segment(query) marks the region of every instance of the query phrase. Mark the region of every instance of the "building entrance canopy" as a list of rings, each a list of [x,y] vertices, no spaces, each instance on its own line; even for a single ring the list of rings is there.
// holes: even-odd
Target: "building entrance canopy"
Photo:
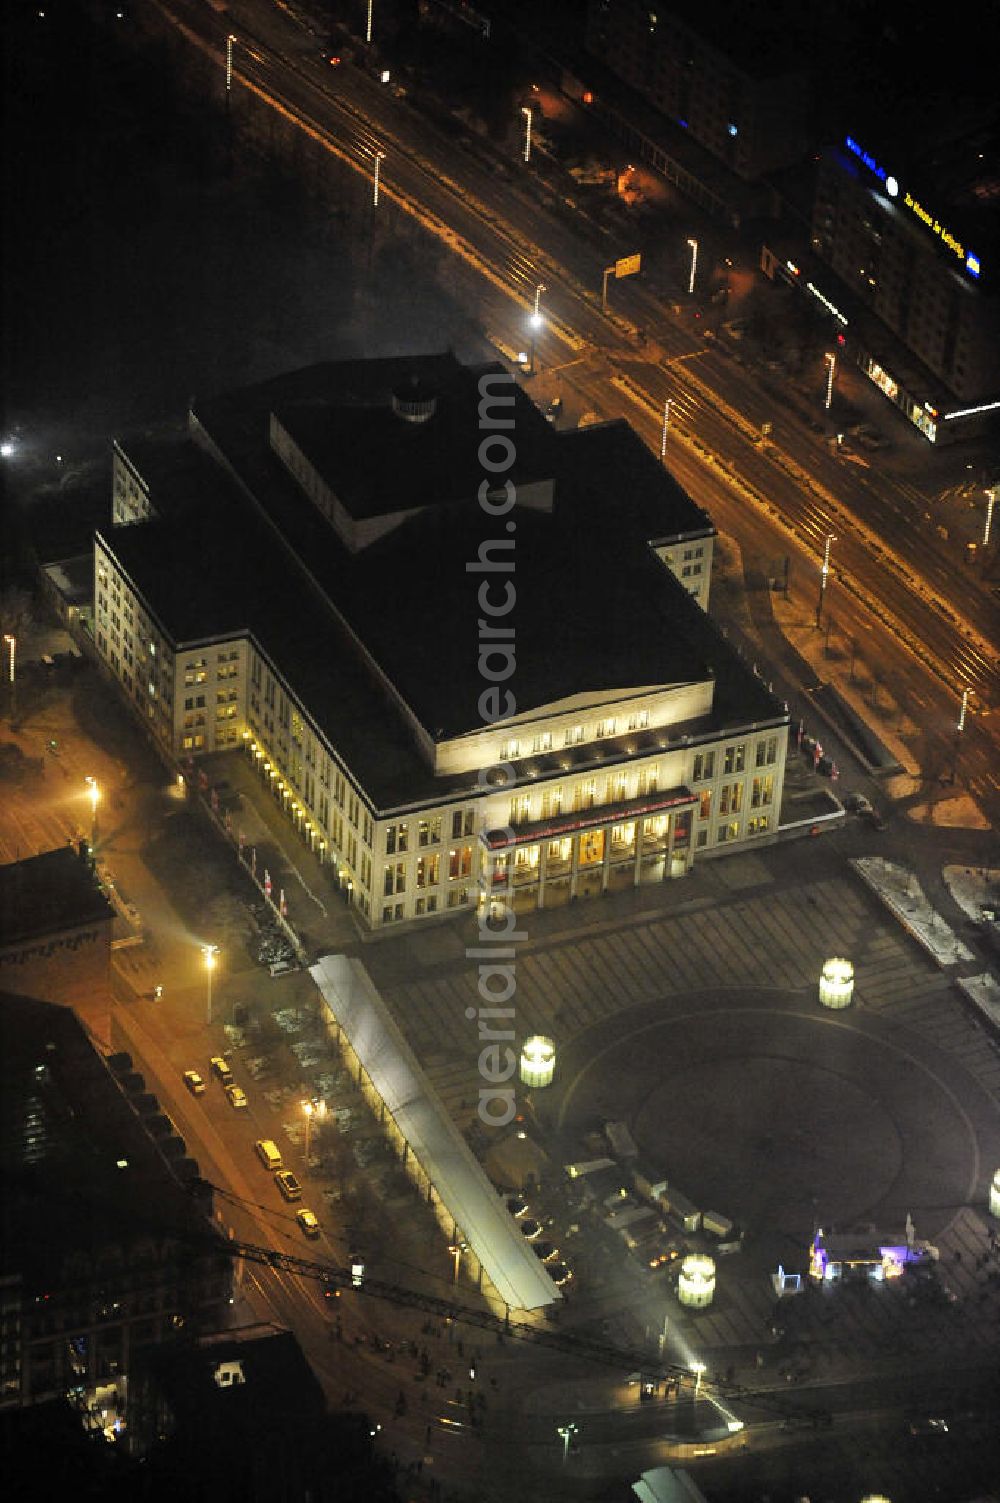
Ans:
[[[445,1110],[362,963],[343,956],[325,956],[309,970],[332,1015],[424,1175],[500,1299],[513,1310],[531,1310],[554,1304],[562,1297],[454,1123]],[[470,1090],[478,1081],[478,1041],[473,1031],[469,1035]]]
[[[513,845],[529,844],[546,839],[555,839],[581,831],[645,817],[653,817],[674,809],[688,807],[697,802],[696,795],[683,786],[657,794],[647,795],[607,805],[594,805],[588,808],[517,826],[515,830],[499,829],[484,831],[481,838],[489,849],[494,850]]]

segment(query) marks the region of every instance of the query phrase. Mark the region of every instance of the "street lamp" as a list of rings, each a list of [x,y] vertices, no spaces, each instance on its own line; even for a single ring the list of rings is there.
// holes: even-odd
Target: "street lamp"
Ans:
[[[956,727],[956,731],[960,733],[964,732],[969,697],[970,692],[967,688],[962,691],[961,705],[959,717]]]
[[[365,35],[366,44],[370,44],[372,40],[373,6],[373,0],[367,0],[366,37]]]
[[[16,717],[16,680],[15,671],[16,639],[15,635],[4,633],[3,642],[7,645],[9,653],[8,668],[8,674],[10,686],[11,708],[11,717],[12,727]]]
[[[691,250],[691,257],[688,290],[689,295],[693,294],[694,290],[697,264],[698,242],[696,238],[688,238],[687,243]]]
[[[233,46],[236,39],[233,34],[228,34],[226,44],[226,82],[227,108],[229,103],[228,97],[231,92],[233,72]]]
[[[205,960],[207,985],[207,1022],[210,1026],[212,1022],[212,978],[216,963],[216,957],[219,952],[219,946],[205,943],[200,947]]]
[[[824,407],[828,411],[831,409],[834,378],[836,367],[836,354],[833,352],[827,352],[824,357],[828,367]]]
[[[667,439],[669,423],[669,418],[671,403],[671,399],[665,399],[662,423],[660,452],[661,460],[665,458],[667,446]]]
[[[987,499],[987,507],[982,545],[984,548],[988,546],[990,539],[994,506],[997,493],[1000,489],[1000,485],[995,485],[985,491]]]
[[[453,1274],[453,1282],[457,1284],[460,1267],[460,1261],[463,1248],[463,1244],[456,1240],[454,1243],[450,1244],[448,1250],[452,1254],[454,1259]]]
[[[89,776],[85,779],[88,789],[88,796],[90,801],[92,814],[91,851],[95,850],[98,836],[98,830],[97,809],[100,797],[100,791],[95,777]]]
[[[707,1369],[706,1364],[702,1362],[696,1362],[692,1364],[692,1371],[696,1374],[695,1393],[696,1398],[700,1390],[703,1375]]]
[[[536,371],[536,338],[537,332],[544,324],[544,320],[540,312],[540,296],[546,289],[545,284],[539,284],[536,288],[533,312],[529,319],[530,334],[529,357],[529,374],[534,375]]]
[[[575,1423],[571,1422],[564,1426],[557,1427],[557,1433],[563,1441],[563,1454],[562,1459],[564,1466],[567,1458],[571,1439],[578,1433],[578,1427]]]
[[[531,148],[531,136],[533,111],[531,106],[525,106],[520,110],[525,119],[525,135],[523,153],[523,159],[527,164],[530,160]]]
[[[384,151],[372,149],[374,160],[373,201],[373,207],[377,207],[379,200],[380,170],[381,161],[385,159],[386,154]]]
[[[838,539],[830,533],[825,540],[823,563],[821,569],[819,592],[816,614],[816,627],[819,628],[821,624],[828,576],[830,571],[830,557],[831,545]]]
[[[322,1099],[318,1101],[307,1100],[302,1102],[302,1108],[306,1118],[305,1155],[307,1166],[310,1158],[311,1130],[314,1114],[322,1120],[326,1114],[326,1102]]]

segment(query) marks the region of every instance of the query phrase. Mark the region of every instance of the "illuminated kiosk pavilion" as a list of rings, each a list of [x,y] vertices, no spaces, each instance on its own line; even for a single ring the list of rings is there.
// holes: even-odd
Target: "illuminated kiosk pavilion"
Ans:
[[[716,1281],[715,1260],[705,1254],[690,1254],[683,1259],[678,1279],[677,1291],[679,1302],[687,1308],[707,1308],[713,1301]]]
[[[854,967],[850,961],[842,958],[832,958],[824,962],[819,983],[819,999],[822,1005],[833,1010],[846,1009],[852,1001],[854,985]]]
[[[527,1038],[521,1051],[520,1064],[520,1078],[522,1083],[529,1088],[542,1088],[551,1084],[553,1080],[556,1056],[553,1039],[543,1036],[537,1035]]]
[[[809,1275],[814,1282],[829,1284],[848,1278],[865,1278],[872,1283],[881,1283],[901,1276],[907,1265],[924,1262],[936,1255],[926,1242],[915,1241],[912,1236],[912,1222],[908,1222],[906,1232],[901,1239],[898,1234],[880,1233],[874,1228],[841,1234],[827,1234],[819,1229],[810,1248]]]

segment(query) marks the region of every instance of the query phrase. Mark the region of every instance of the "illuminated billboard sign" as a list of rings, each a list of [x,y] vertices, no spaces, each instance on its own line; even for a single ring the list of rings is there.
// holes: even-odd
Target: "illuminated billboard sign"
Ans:
[[[958,238],[919,201],[910,192],[901,190],[898,179],[891,174],[851,136],[845,136],[845,146],[877,179],[891,198],[899,198],[904,206],[962,263],[967,274],[977,280],[981,273],[981,264],[978,256],[966,248]]]

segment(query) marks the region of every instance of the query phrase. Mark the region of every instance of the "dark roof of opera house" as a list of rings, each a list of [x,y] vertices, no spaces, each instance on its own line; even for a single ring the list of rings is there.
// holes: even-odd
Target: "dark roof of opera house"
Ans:
[[[103,538],[150,603],[169,637],[185,644],[250,630],[379,807],[449,789],[446,780],[435,779],[351,637],[355,636],[431,736],[438,740],[482,728],[478,585],[511,579],[517,599],[506,621],[514,630],[516,669],[508,684],[521,712],[578,694],[699,681],[714,674],[716,689],[712,715],[675,731],[700,738],[732,726],[780,719],[780,707],[724,640],[713,623],[646,545],[652,540],[712,535],[711,522],[623,421],[557,434],[516,385],[513,440],[530,455],[524,473],[555,482],[551,512],[520,504],[505,518],[489,518],[476,501],[477,471],[457,469],[453,500],[422,508],[359,553],[350,552],[268,445],[269,415],[330,401],[341,413],[382,404],[377,423],[407,446],[411,428],[390,411],[390,393],[417,372],[439,396],[432,422],[442,416],[453,385],[471,425],[482,367],[463,367],[449,355],[318,366],[194,405],[194,442],[159,445],[147,439],[123,445],[142,475],[152,472],[151,498],[160,520],[106,531]],[[466,569],[487,543],[513,545],[491,556],[514,560],[513,572],[479,575]],[[393,463],[385,461],[367,504],[382,508]],[[353,485],[362,483],[364,466],[353,452],[345,466]],[[338,487],[335,447],[322,455],[334,492]]]

